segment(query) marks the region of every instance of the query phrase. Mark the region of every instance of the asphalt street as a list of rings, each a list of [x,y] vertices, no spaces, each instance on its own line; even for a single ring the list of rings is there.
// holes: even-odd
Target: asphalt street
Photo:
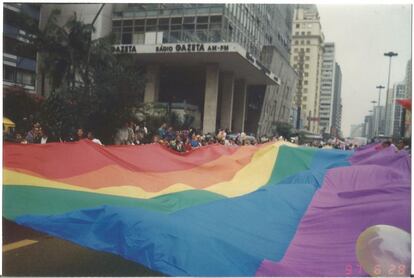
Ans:
[[[151,276],[165,276],[143,266],[115,255],[84,248],[70,242],[46,235],[18,225],[3,218],[3,276],[136,276],[140,277]]]

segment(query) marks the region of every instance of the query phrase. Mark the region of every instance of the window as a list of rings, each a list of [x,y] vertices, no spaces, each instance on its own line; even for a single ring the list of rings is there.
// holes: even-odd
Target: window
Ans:
[[[171,18],[171,24],[182,24],[182,18],[181,17],[177,17],[175,18]]]
[[[34,84],[34,74],[32,73],[20,71],[17,71],[16,78],[16,82],[19,83],[26,85],[30,85],[33,86]]]
[[[130,20],[124,20],[123,23],[124,28],[126,26],[132,26],[133,23],[132,22],[134,21]]]
[[[210,19],[210,23],[221,23],[222,17],[220,16],[211,16]]]
[[[310,44],[310,40],[307,40],[306,43],[307,44],[309,45]]]
[[[310,60],[310,56],[305,56],[305,60],[308,61]]]
[[[306,79],[304,82],[304,85],[308,85],[308,81]]]
[[[208,16],[203,16],[201,17],[197,17],[197,23],[208,23]]]
[[[131,44],[132,42],[132,33],[123,33],[122,36],[122,44]]]
[[[299,35],[299,32],[295,32],[295,35]]]
[[[304,40],[301,40],[301,45],[305,44],[304,43]]]
[[[184,17],[184,23],[194,23],[195,21],[195,17]]]
[[[308,30],[307,35],[311,35],[311,32],[309,31]]]
[[[6,81],[15,82],[15,72],[14,68],[8,66],[4,66],[3,71],[3,79]]]
[[[309,64],[305,64],[305,68],[308,69],[309,68]]]
[[[149,25],[156,25],[157,23],[157,19],[147,19],[146,22],[147,27]]]
[[[310,48],[306,48],[306,52],[309,53],[310,52]]]
[[[300,24],[296,24],[296,28],[300,28]]]
[[[301,35],[305,35],[305,32],[301,32]]]

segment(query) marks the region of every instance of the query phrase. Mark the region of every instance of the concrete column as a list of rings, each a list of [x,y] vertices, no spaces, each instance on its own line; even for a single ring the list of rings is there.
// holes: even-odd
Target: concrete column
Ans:
[[[233,105],[234,87],[235,77],[233,72],[224,72],[221,77],[222,77],[222,92],[221,105],[220,128],[224,128],[222,129],[229,128],[231,131],[232,125],[232,117]]]
[[[144,103],[146,103],[157,102],[159,98],[159,93],[160,73],[160,69],[159,65],[158,65],[152,64],[154,65],[148,65],[146,69],[146,81],[144,97]]]
[[[216,129],[217,109],[218,94],[219,74],[219,68],[218,64],[208,64],[206,67],[205,95],[204,100],[203,126],[203,133],[214,133]]]
[[[233,113],[233,123],[232,127],[233,131],[238,132],[243,132],[244,128],[246,112],[247,89],[247,85],[245,80],[244,79],[240,79],[235,82],[234,96]]]

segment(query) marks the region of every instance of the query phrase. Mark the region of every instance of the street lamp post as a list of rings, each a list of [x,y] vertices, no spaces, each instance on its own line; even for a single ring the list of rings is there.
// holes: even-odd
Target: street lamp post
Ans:
[[[378,122],[378,126],[376,130],[376,135],[379,135],[380,133],[381,117],[381,111],[380,107],[381,101],[381,89],[385,88],[384,86],[380,85],[376,86],[377,89],[379,89],[378,100],[379,117]]]
[[[385,114],[385,121],[386,133],[388,133],[389,133],[387,129],[388,129],[387,127],[389,126],[388,121],[388,113],[391,111],[388,111],[387,103],[389,103],[388,94],[390,83],[391,64],[391,61],[392,57],[397,56],[398,56],[398,53],[390,51],[386,53],[383,55],[389,57],[389,66],[388,77],[387,86],[386,97]],[[385,134],[387,135],[389,134]]]

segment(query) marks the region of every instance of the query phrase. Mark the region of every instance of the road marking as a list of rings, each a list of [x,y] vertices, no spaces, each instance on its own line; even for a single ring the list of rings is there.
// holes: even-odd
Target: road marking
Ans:
[[[24,239],[26,240],[23,240],[16,242],[4,245],[3,248],[3,252],[5,252],[9,251],[23,247],[37,243],[39,242],[34,240]]]

